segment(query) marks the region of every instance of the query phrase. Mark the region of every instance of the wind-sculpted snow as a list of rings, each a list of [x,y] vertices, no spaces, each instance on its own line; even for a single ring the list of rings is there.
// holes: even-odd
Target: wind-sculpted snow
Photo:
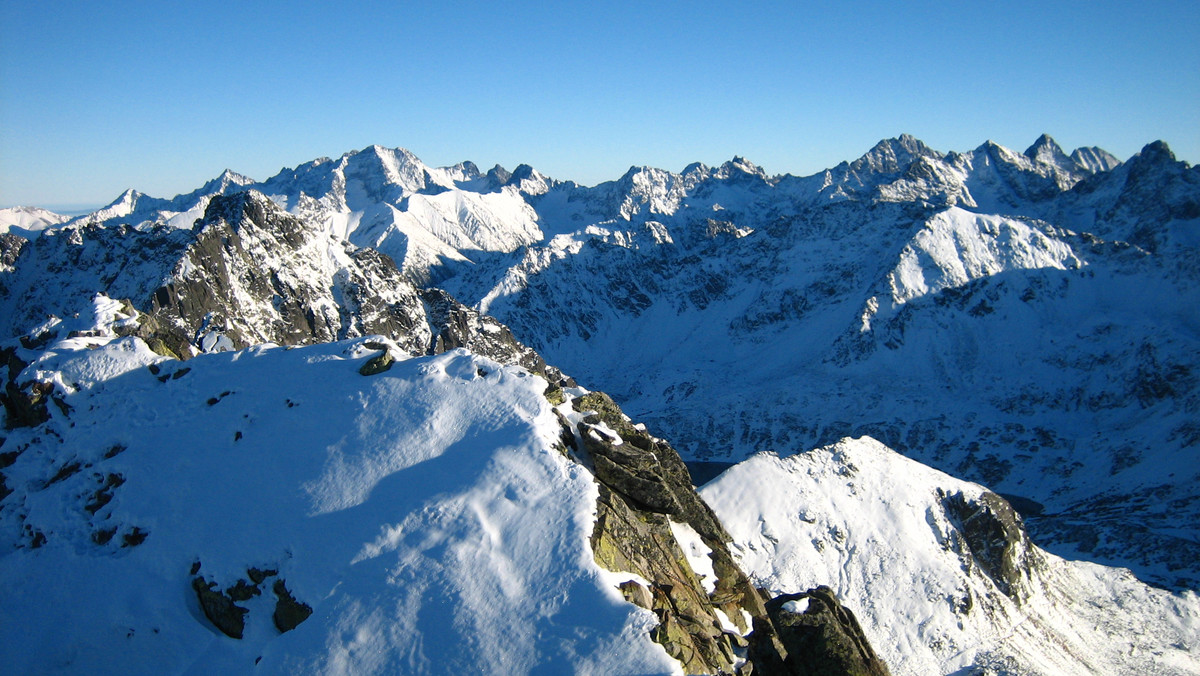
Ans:
[[[117,338],[109,328],[117,310],[104,301],[96,306],[98,320],[75,327],[95,335],[59,340],[40,353],[19,350],[39,379],[53,383],[57,404],[45,425],[5,432],[0,532],[6,552],[0,559],[0,653],[7,673],[531,673],[675,673],[679,667],[648,637],[654,616],[625,602],[594,562],[589,547],[597,490],[590,474],[556,450],[560,432],[540,378],[461,351],[406,361],[395,346],[382,345],[400,360],[382,374],[362,377],[359,367],[379,351],[360,339],[292,350],[272,347],[197,357],[185,363],[162,359],[135,337]]]
[[[907,459],[871,439],[863,437],[787,457],[761,454],[731,468],[700,491],[733,536],[735,557],[756,582],[779,594],[826,584],[859,616],[868,637],[895,674],[995,673],[1060,675],[1104,673],[1193,674],[1200,670],[1200,598],[1192,591],[1172,593],[1141,584],[1128,571],[1063,560],[1031,545],[1004,502],[978,485],[966,483]],[[1006,575],[999,572],[1001,560],[1012,564]]]

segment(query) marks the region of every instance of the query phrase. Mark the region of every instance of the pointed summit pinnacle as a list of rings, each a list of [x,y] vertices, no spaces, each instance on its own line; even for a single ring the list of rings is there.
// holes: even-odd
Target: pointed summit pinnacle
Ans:
[[[1024,153],[1026,157],[1032,160],[1045,162],[1051,164],[1059,164],[1068,159],[1062,148],[1047,134],[1043,133]]]

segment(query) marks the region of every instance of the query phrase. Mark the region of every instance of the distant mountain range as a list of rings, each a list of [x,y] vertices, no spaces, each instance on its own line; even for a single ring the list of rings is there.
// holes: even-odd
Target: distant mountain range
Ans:
[[[225,350],[383,340],[395,359],[434,360],[456,347],[584,396],[575,384],[604,391],[694,466],[717,470],[751,458],[701,491],[729,533],[688,517],[704,543],[672,530],[681,549],[703,552],[691,568],[731,557],[767,595],[755,618],[786,625],[769,601],[825,584],[862,619],[862,632],[894,673],[1094,673],[1194,673],[1199,670],[1200,580],[1200,319],[1200,169],[1176,160],[1165,143],[1155,141],[1124,163],[1097,147],[1066,152],[1044,135],[1022,154],[988,142],[971,151],[942,153],[907,135],[882,141],[860,158],[808,177],[772,176],[742,157],[713,168],[696,163],[677,173],[642,166],[592,188],[550,178],[527,166],[483,171],[471,163],[432,169],[404,149],[369,148],[300,165],[259,183],[229,170],[191,193],[164,200],[129,190],[104,209],[73,219],[26,207],[0,211],[0,334],[12,337],[5,403],[10,446],[24,449],[9,476],[33,477],[67,465],[46,443],[48,424],[65,440],[76,439],[66,409],[127,387],[102,365],[124,340],[137,347],[138,369]],[[576,426],[577,458],[599,481],[654,514],[676,514],[596,458],[635,443],[619,417],[597,425],[610,447],[588,447],[586,429]],[[689,671],[745,666],[713,645],[667,637],[676,615],[657,611],[657,642]],[[41,492],[9,481],[1,513],[11,545],[28,554]],[[1091,610],[1136,598],[1139,610],[1123,625]],[[240,378],[236,361],[208,368],[206,379]],[[778,509],[793,493],[814,494],[800,514]],[[654,483],[671,472],[638,466],[629,476]],[[751,504],[740,492],[770,485],[769,502]],[[4,575],[15,584],[30,574],[13,556]],[[762,650],[732,629],[728,650]],[[881,585],[886,570],[907,576],[909,587]],[[651,573],[607,560],[656,589]],[[1131,569],[1134,578],[1061,558]],[[923,597],[924,611],[894,596],[909,592]],[[1159,638],[1113,643],[1142,629]],[[117,303],[104,320],[98,293]],[[694,664],[679,656],[695,649],[707,656]],[[875,515],[865,520],[838,515],[849,509]],[[435,659],[414,671],[446,671]],[[603,537],[591,541],[602,566]],[[63,340],[97,340],[93,349]],[[327,425],[350,423],[330,412]]]

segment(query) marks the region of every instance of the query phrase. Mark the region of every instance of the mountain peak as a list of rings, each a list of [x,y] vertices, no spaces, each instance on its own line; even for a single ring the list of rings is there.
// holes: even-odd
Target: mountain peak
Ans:
[[[1103,149],[1094,146],[1077,148],[1071,154],[1070,158],[1076,165],[1093,174],[1112,170],[1121,164],[1120,160]]]
[[[765,171],[752,162],[741,156],[734,156],[731,160],[727,161],[720,166],[715,173],[717,178],[729,178],[740,175],[747,176],[754,176],[766,179],[767,177]]]
[[[227,168],[219,175],[205,184],[200,190],[201,194],[223,193],[228,191],[231,187],[240,188],[254,183],[254,180]]]
[[[896,173],[900,171],[918,157],[936,157],[940,155],[915,137],[908,134],[902,134],[897,138],[885,139],[880,141],[870,150],[857,160],[848,166],[855,171],[869,171],[873,173]]]
[[[1162,140],[1157,140],[1144,146],[1137,156],[1145,161],[1158,162],[1176,162],[1177,158],[1171,150],[1166,142]]]
[[[1061,161],[1065,161],[1070,160],[1060,146],[1047,134],[1043,133],[1024,153],[1030,160],[1046,162],[1052,164],[1057,164]]]

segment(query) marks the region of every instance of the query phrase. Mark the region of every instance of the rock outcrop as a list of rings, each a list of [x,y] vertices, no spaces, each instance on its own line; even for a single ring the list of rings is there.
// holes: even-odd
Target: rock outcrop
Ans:
[[[802,676],[886,676],[890,672],[871,647],[853,613],[841,605],[831,589],[821,586],[804,593],[780,595],[766,603],[766,610],[770,623],[756,622],[749,658],[759,673]]]
[[[728,548],[731,538],[713,512],[694,489],[688,470],[673,447],[632,423],[606,394],[593,392],[571,399],[574,423],[563,417],[564,437],[574,444],[580,460],[591,468],[599,487],[596,523],[591,542],[596,561],[607,570],[634,574],[640,578],[623,583],[620,588],[626,599],[655,613],[660,623],[651,636],[690,673],[831,674],[888,674],[887,668],[874,653],[853,616],[826,587],[811,592],[810,612],[799,615],[780,609],[791,597],[770,600],[767,592],[757,589],[735,562]]]
[[[983,492],[977,500],[968,499],[961,491],[941,497],[948,515],[957,521],[957,529],[962,536],[970,561],[974,561],[1005,595],[1020,603],[1029,596],[1031,571],[1042,565],[1037,551],[1030,542],[1020,517],[1004,498],[992,492]]]

